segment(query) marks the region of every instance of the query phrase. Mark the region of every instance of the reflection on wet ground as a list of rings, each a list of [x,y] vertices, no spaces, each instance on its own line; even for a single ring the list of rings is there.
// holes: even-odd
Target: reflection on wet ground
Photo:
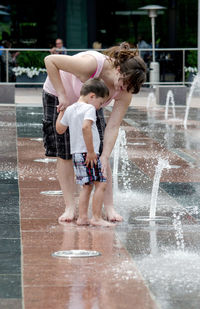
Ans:
[[[42,143],[42,107],[1,106],[0,121],[0,157],[0,208],[1,216],[0,229],[1,233],[0,248],[1,271],[0,276],[0,308],[50,309],[55,308],[109,308],[144,309],[149,308],[176,309],[195,309],[199,307],[200,266],[199,261],[200,253],[199,226],[200,212],[200,137],[200,108],[190,108],[187,129],[184,129],[183,122],[185,111],[184,107],[176,107],[176,119],[170,108],[167,121],[164,115],[164,107],[140,108],[129,108],[121,127],[125,134],[127,145],[120,159],[118,172],[113,177],[115,207],[124,218],[123,222],[111,229],[88,227],[77,227],[75,223],[58,225],[57,219],[64,209],[63,197],[56,176],[56,159],[50,160],[45,159]],[[162,171],[158,194],[156,215],[167,217],[167,221],[138,221],[137,217],[148,216],[155,170],[160,157],[167,159],[171,167]],[[87,258],[65,259],[53,258],[51,253],[64,250],[91,250],[101,252],[100,256]],[[104,113],[109,116],[110,108]],[[113,155],[110,162],[113,164]]]

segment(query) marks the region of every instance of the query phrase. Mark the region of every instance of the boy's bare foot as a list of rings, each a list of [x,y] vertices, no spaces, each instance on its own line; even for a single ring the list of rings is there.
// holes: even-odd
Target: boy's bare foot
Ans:
[[[63,222],[72,222],[75,218],[75,209],[73,208],[68,208],[64,210],[66,211],[58,218],[58,221]]]
[[[91,218],[90,223],[91,225],[95,226],[110,227],[114,227],[115,225],[115,224],[102,219],[103,218],[98,219],[98,220],[94,218]]]
[[[85,218],[78,218],[76,222],[78,226],[79,225],[89,225],[90,223],[89,219],[87,217]]]
[[[105,216],[108,221],[114,222],[117,221],[115,222],[119,222],[123,221],[123,217],[118,214],[119,213],[116,213],[114,209],[109,209],[111,210],[105,210]]]

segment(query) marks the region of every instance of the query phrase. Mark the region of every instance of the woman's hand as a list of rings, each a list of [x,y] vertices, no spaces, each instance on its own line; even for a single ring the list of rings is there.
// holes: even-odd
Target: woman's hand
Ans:
[[[101,170],[104,177],[107,178],[107,171],[109,163],[109,159],[106,157],[102,155],[100,158],[101,166]]]
[[[88,152],[86,158],[85,163],[88,168],[90,164],[91,168],[93,168],[93,166],[97,164],[97,156],[95,152],[89,153],[91,152]]]
[[[59,104],[57,107],[57,111],[59,114],[59,112],[64,110],[70,105],[68,100],[65,94],[61,95],[58,96]]]

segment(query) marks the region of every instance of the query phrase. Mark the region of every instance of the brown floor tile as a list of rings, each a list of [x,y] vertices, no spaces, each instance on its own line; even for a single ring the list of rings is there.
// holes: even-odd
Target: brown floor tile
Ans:
[[[157,308],[148,297],[139,293],[135,296],[130,294],[130,298],[128,302],[124,299],[123,291],[119,292],[114,286],[108,286],[103,283],[101,283],[94,285],[89,282],[85,282],[78,286],[64,287],[42,287],[24,288],[26,309],[58,309],[69,308],[73,309],[84,308],[115,309],[155,309]],[[79,280],[79,278],[74,278],[74,280]]]
[[[102,254],[100,257],[77,259],[79,258],[69,259],[55,258],[51,257],[52,263],[44,265],[33,264],[26,264],[26,258],[28,257],[25,252],[23,270],[24,278],[24,291],[26,308],[33,308],[34,304],[38,309],[47,306],[43,308],[61,308],[70,304],[72,308],[87,307],[90,303],[98,304],[98,308],[134,308],[152,308],[156,308],[151,296],[135,266],[134,262],[130,258],[126,251],[120,246],[115,237],[114,230],[107,230],[87,228],[80,228],[75,226],[69,230],[64,228],[62,238],[60,234],[61,243],[57,250],[81,249],[99,250]],[[49,250],[48,261],[50,261],[49,257],[52,252],[53,246],[49,245]]]
[[[44,158],[43,150],[40,143],[26,139],[19,139],[18,143],[20,199],[23,256],[22,261],[24,292],[24,309],[54,309],[69,308],[73,309],[98,307],[103,309],[107,308],[132,309],[152,309],[156,307],[151,295],[139,273],[132,259],[116,238],[114,229],[107,229],[87,227],[77,227],[74,223],[59,225],[57,219],[64,209],[63,196],[46,196],[39,193],[43,191],[60,190],[58,181],[48,179],[56,176],[56,164],[49,164],[33,162],[37,158]],[[72,259],[52,258],[52,252],[72,249],[97,250],[103,255],[94,258]],[[143,135],[136,131],[132,134],[140,139]]]

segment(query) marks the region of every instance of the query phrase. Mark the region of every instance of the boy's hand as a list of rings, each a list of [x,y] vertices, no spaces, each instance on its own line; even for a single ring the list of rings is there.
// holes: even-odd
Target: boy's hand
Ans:
[[[69,106],[69,102],[66,96],[64,95],[60,95],[58,96],[59,104],[57,107],[57,112],[60,113],[58,112],[63,111]]]
[[[97,154],[95,152],[89,153],[91,152],[88,152],[86,158],[85,163],[88,168],[89,164],[91,167],[92,169],[93,167],[93,166],[97,164]]]

